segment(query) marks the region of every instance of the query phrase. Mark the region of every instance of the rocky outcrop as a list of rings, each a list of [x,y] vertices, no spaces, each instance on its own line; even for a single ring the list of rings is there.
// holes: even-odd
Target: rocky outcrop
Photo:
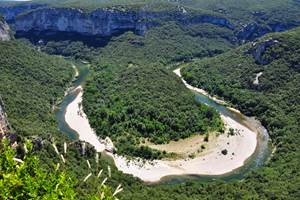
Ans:
[[[272,32],[280,32],[285,31],[298,26],[300,25],[300,21],[297,22],[288,24],[286,24],[277,22],[278,23],[271,23],[266,25],[262,25],[255,22],[243,25],[237,32],[237,34],[236,34],[239,40],[242,40],[240,41],[245,42],[253,40],[266,34]]]
[[[252,43],[252,47],[247,53],[253,54],[252,55],[254,59],[257,64],[265,65],[270,63],[271,62],[270,58],[264,58],[264,53],[266,52],[267,48],[271,47],[274,44],[280,42],[277,40],[273,39],[269,39],[262,42],[257,43],[257,42]]]
[[[11,39],[11,34],[10,29],[8,25],[4,20],[0,18],[0,41],[7,41]]]
[[[264,27],[260,27],[257,23],[250,23],[248,24],[243,25],[237,33],[237,37],[242,41],[248,41],[263,35],[271,31]]]
[[[235,27],[226,19],[221,17],[206,15],[190,15],[180,11],[164,12],[134,11],[133,10],[123,11],[111,9],[98,9],[89,13],[84,12],[79,9],[65,8],[43,8],[41,9],[37,9],[25,14],[16,17],[15,22],[15,30],[27,32],[30,31],[47,31],[45,30],[53,31],[74,32],[86,35],[91,35],[110,36],[118,32],[121,32],[129,30],[133,31],[137,34],[142,35],[150,28],[158,25],[163,21],[176,21],[185,25],[201,23],[208,23],[232,29]]]

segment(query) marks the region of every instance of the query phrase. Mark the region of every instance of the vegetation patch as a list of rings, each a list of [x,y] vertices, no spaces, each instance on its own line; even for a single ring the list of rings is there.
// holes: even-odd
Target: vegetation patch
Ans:
[[[142,138],[148,138],[150,142],[157,144],[167,143],[173,140],[177,140],[191,136],[197,133],[202,134],[211,131],[222,129],[222,122],[217,112],[211,108],[201,104],[196,103],[194,96],[181,82],[173,73],[163,68],[154,66],[140,67],[128,67],[117,74],[111,72],[112,66],[105,69],[98,73],[95,78],[97,85],[93,84],[95,81],[87,83],[84,106],[90,118],[90,122],[98,134],[103,137],[108,136],[112,138],[118,150],[118,153],[149,158],[146,155],[150,149],[142,146],[137,148]],[[152,158],[159,158],[160,156],[155,154]]]
[[[37,51],[20,42],[14,41],[9,42],[0,42],[0,93],[4,101],[9,120],[16,132],[21,136],[44,135],[57,132],[56,123],[53,113],[53,106],[55,105],[58,98],[62,97],[67,86],[73,75],[73,70],[70,63],[59,57],[53,57]]]

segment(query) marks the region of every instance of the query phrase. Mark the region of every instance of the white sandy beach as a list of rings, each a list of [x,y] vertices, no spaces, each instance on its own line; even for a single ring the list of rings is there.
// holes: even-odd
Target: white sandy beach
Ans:
[[[105,150],[105,145],[99,141],[99,140],[94,131],[91,127],[85,113],[83,112],[82,107],[80,105],[82,101],[83,90],[81,86],[80,86],[75,89],[77,92],[78,90],[78,94],[71,104],[69,104],[66,109],[65,118],[66,123],[68,124],[70,128],[77,132],[81,141],[84,141],[89,143],[95,147],[96,151],[101,152]]]
[[[147,182],[154,182],[159,181],[162,177],[170,175],[186,175],[190,174],[197,175],[219,175],[227,173],[244,165],[244,163],[255,151],[257,142],[256,138],[256,134],[244,126],[228,117],[221,116],[225,123],[228,131],[229,127],[239,130],[240,134],[228,137],[227,134],[221,134],[214,142],[215,148],[211,148],[206,151],[205,155],[191,159],[184,159],[172,161],[168,161],[156,160],[152,162],[148,162],[144,165],[142,161],[128,161],[123,157],[110,155],[114,157],[115,163],[119,170],[123,171],[124,173],[131,174]],[[220,152],[225,149],[229,152],[225,156]]]
[[[144,163],[144,161],[133,160],[129,161],[124,157],[108,153],[114,160],[117,168],[121,171],[139,178],[144,181],[149,182],[154,182],[158,181],[163,177],[171,175],[219,175],[228,173],[244,165],[244,163],[255,151],[257,143],[257,134],[243,125],[228,117],[221,115],[227,131],[231,128],[235,129],[239,134],[232,136],[227,136],[227,134],[223,134],[212,141],[213,148],[207,148],[204,154],[192,159],[184,159],[168,161],[166,160],[157,160],[150,162],[148,161]],[[93,145],[98,152],[101,152],[105,150],[105,145],[99,141],[95,133],[90,126],[86,115],[78,105],[82,102],[82,87],[78,87],[79,93],[76,98],[67,108],[65,118],[69,126],[79,134],[79,139],[87,142]],[[208,95],[205,91],[188,85],[183,79],[184,84],[190,89],[200,93]],[[180,70],[175,70],[174,72],[181,77]],[[227,154],[223,155],[221,151],[227,149]]]

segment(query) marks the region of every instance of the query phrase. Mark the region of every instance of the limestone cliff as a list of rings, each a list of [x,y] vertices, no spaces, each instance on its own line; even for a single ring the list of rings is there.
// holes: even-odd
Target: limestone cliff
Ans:
[[[163,21],[176,21],[183,24],[210,23],[219,26],[226,27],[232,30],[234,27],[227,19],[220,17],[209,15],[191,15],[177,11],[178,12],[160,12],[136,11],[131,10],[125,11],[110,9],[98,9],[88,13],[84,12],[79,9],[67,8],[40,8],[19,16],[15,20],[15,31],[44,31],[46,30],[55,31],[74,32],[86,35],[94,35],[109,36],[117,32],[123,32],[121,31],[131,30],[138,34],[142,35],[150,28],[158,25]]]
[[[11,39],[10,29],[7,23],[0,17],[0,41],[7,41]]]
[[[15,6],[0,7],[0,12],[8,22],[14,24],[14,30],[17,32],[42,31],[58,31],[79,33],[83,35],[110,36],[116,33],[121,33],[130,30],[137,34],[142,35],[153,26],[157,26],[167,21],[175,21],[184,25],[207,23],[227,28],[233,30],[238,40],[242,42],[252,40],[265,34],[271,32],[283,31],[294,27],[300,25],[300,21],[296,19],[291,22],[282,23],[278,21],[266,24],[261,20],[241,23],[235,20],[231,21],[229,16],[224,15],[212,12],[208,14],[187,10],[182,7],[178,7],[174,9],[168,10],[154,11],[142,9],[123,9],[106,8],[98,9],[88,12],[73,8],[67,8],[49,7],[48,5],[28,3]]]
[[[253,54],[252,55],[254,59],[257,64],[265,65],[270,63],[272,58],[264,58],[264,53],[265,55],[266,50],[274,44],[279,42],[280,41],[271,38],[266,40],[258,42],[254,42],[253,41],[252,46],[246,53],[251,54]]]

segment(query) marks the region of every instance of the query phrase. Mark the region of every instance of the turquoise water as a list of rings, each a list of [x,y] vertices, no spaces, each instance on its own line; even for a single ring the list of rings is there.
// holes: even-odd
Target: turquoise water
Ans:
[[[72,139],[78,139],[78,136],[76,132],[70,128],[66,122],[65,121],[65,114],[67,106],[76,98],[77,94],[77,92],[71,90],[64,98],[60,104],[59,109],[56,113],[56,120],[57,118],[58,126],[59,130],[65,134]],[[76,63],[76,66],[79,72],[79,76],[72,82],[72,88],[75,88],[83,84],[87,77],[89,73],[89,68],[85,65],[80,63]]]
[[[243,115],[239,113],[233,111],[224,106],[217,103],[211,99],[206,96],[201,94],[195,93],[195,100],[198,102],[203,103],[214,108],[221,113],[231,118],[253,130],[258,128],[258,144],[255,152],[242,167],[227,174],[219,176],[201,176],[197,175],[179,176],[168,176],[163,178],[158,184],[169,184],[180,183],[184,181],[194,179],[200,181],[206,182],[218,180],[222,180],[229,181],[235,179],[241,179],[249,172],[259,167],[264,164],[269,157],[271,153],[271,146],[269,141],[269,137],[266,129],[260,125],[258,125],[254,120]],[[65,121],[64,115],[67,107],[76,97],[77,93],[71,90],[64,98],[60,105],[60,109],[56,113],[56,117],[58,122],[58,126],[60,130],[68,136],[73,139],[78,139],[77,133],[70,128]],[[89,69],[87,65],[81,63],[77,63],[76,66],[79,71],[79,75],[72,85],[74,89],[75,88],[84,83],[89,73]]]

